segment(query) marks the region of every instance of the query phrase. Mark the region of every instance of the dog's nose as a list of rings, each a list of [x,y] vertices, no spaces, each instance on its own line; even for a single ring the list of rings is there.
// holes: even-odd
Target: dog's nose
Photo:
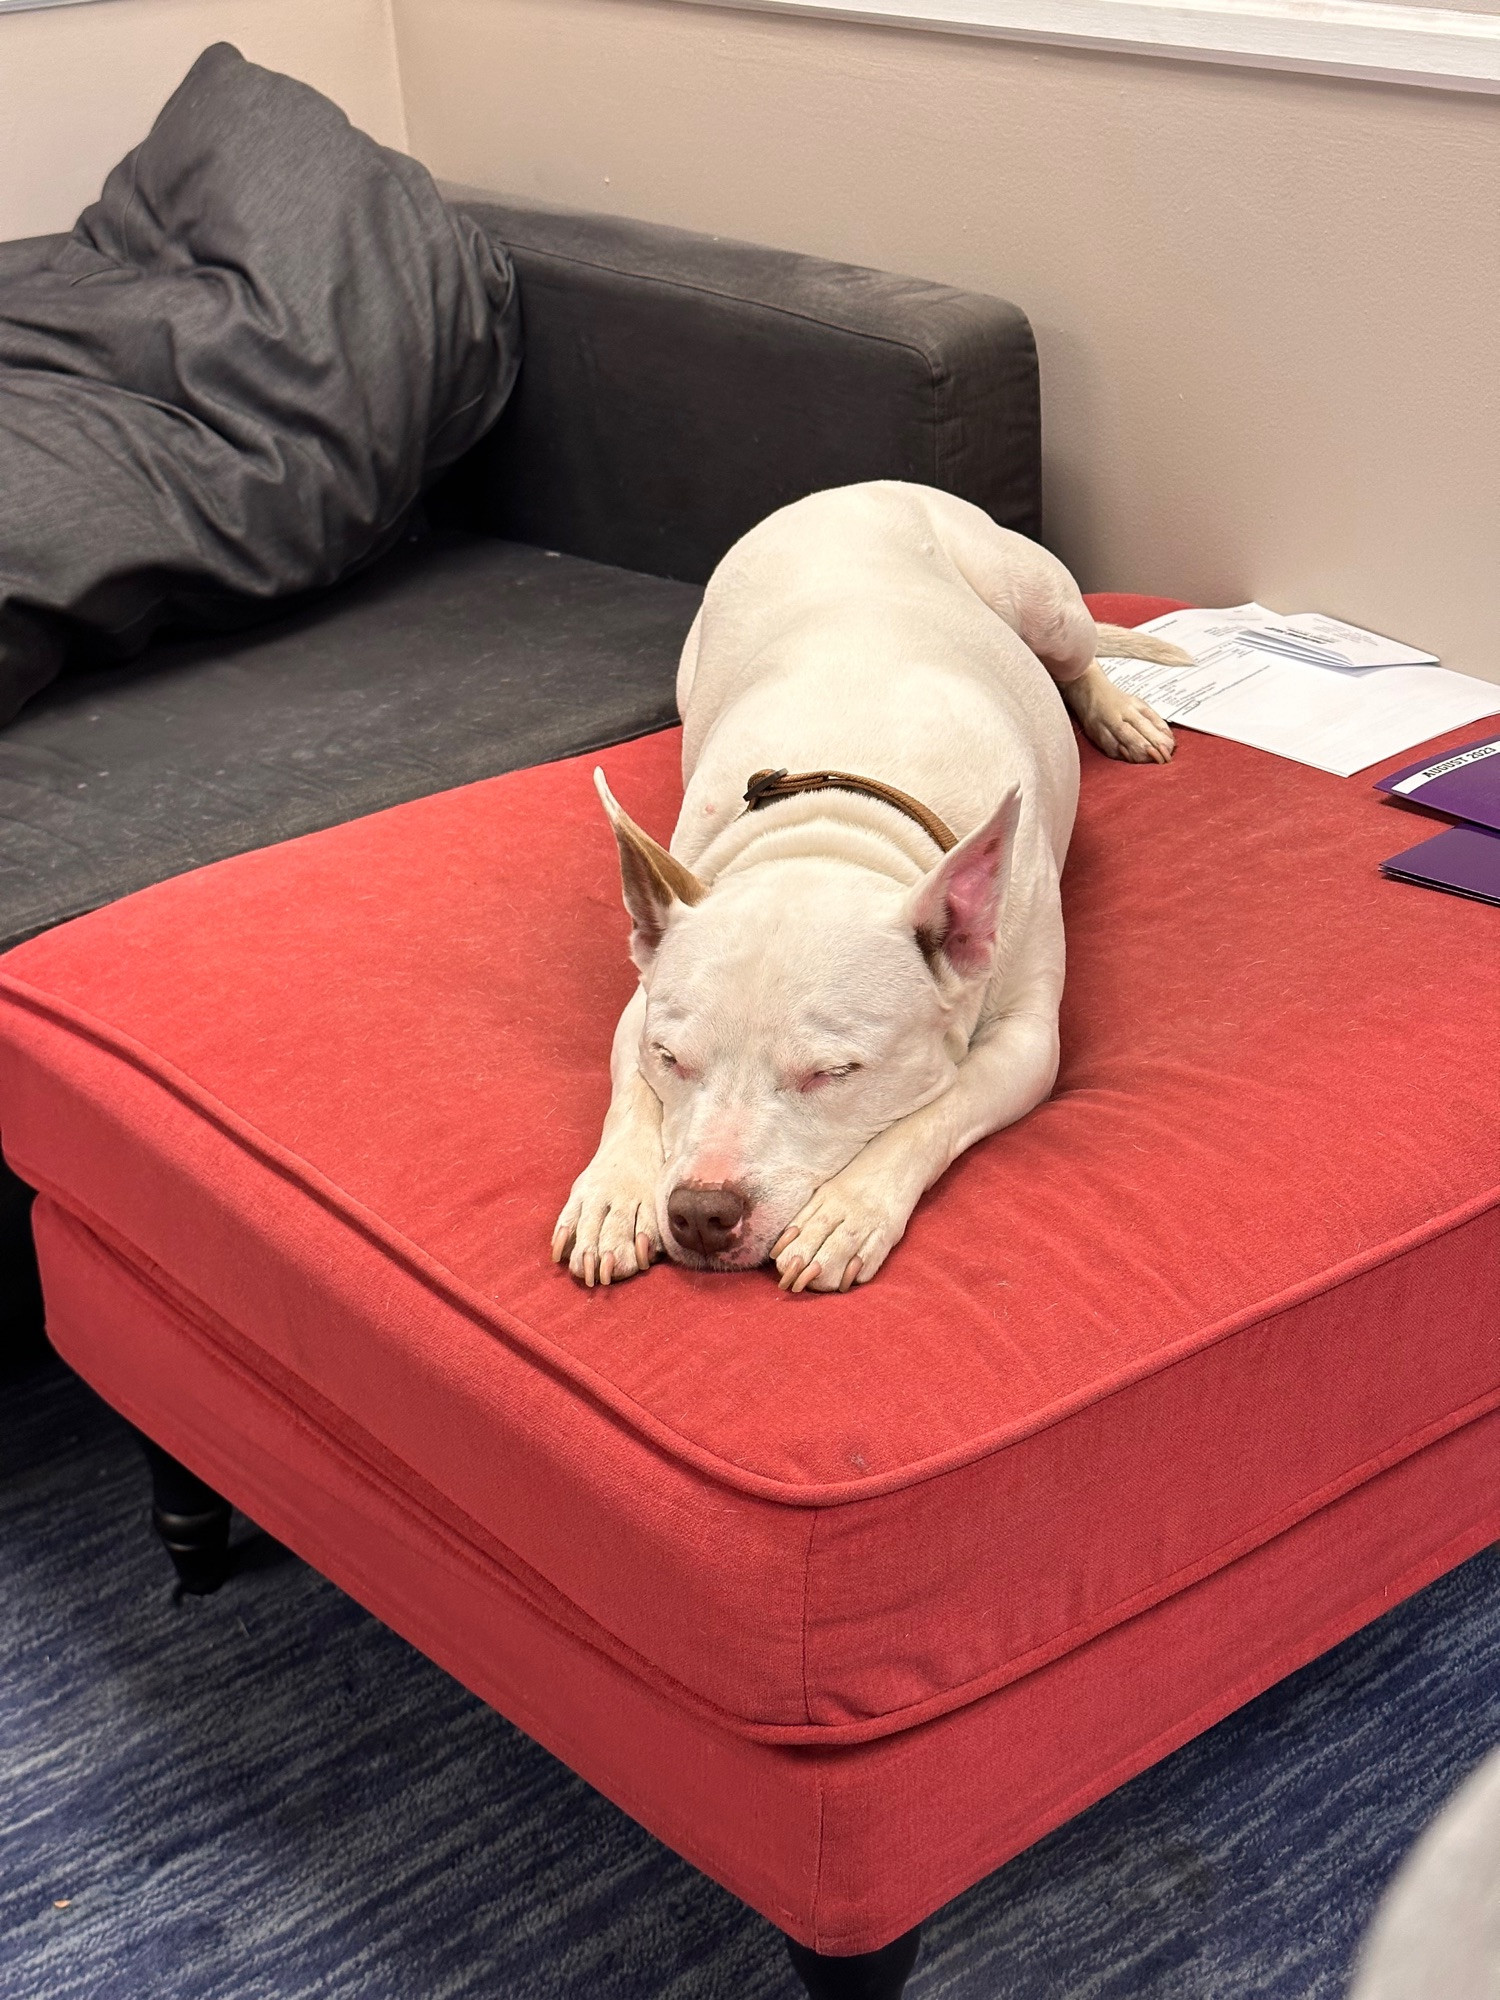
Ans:
[[[668,1200],[668,1219],[673,1237],[683,1248],[704,1256],[712,1256],[728,1250],[735,1241],[747,1210],[747,1202],[741,1193],[731,1186],[696,1186],[682,1183],[672,1191]]]

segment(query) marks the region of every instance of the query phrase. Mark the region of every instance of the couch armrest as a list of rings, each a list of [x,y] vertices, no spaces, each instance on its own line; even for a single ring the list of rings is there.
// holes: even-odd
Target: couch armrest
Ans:
[[[463,514],[484,531],[663,576],[701,582],[735,539],[773,509],[820,488],[885,476],[929,483],[975,501],[1001,523],[1034,537],[1040,529],[1040,407],[1035,343],[1025,315],[1011,304],[951,287],[629,220],[527,209],[448,188],[446,193],[510,251],[519,274],[526,350],[517,387],[498,426],[465,464],[458,486]]]

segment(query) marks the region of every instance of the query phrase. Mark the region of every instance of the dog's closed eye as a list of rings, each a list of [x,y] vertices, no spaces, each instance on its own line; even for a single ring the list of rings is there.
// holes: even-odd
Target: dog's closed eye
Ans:
[[[864,1066],[856,1061],[829,1067],[811,1072],[801,1080],[799,1087],[804,1093],[847,1078],[861,1070]]]
[[[671,1075],[690,1076],[691,1072],[686,1069],[675,1054],[664,1045],[658,1043],[652,1045],[652,1054]]]

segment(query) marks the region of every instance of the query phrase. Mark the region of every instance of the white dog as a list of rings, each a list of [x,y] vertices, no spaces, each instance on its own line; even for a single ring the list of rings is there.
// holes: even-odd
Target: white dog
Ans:
[[[972,1143],[1022,1117],[1047,1097],[1056,1076],[1065,948],[1058,886],[1075,812],[1080,769],[1064,700],[1092,741],[1112,757],[1166,762],[1174,741],[1155,711],[1113,687],[1097,663],[1100,635],[1066,569],[1042,549],[951,494],[883,481],[819,493],[773,514],[730,550],[710,580],[678,668],[685,796],[669,852],[633,824],[595,773],[618,843],[639,986],[614,1034],[611,1101],[597,1155],[576,1182],[554,1230],[553,1256],[590,1287],[643,1272],[660,1249],[691,1267],[741,1271],[774,1257],[784,1289],[842,1290],[874,1278],[923,1192]],[[1110,631],[1107,652],[1175,661],[1187,657],[1146,635]]]

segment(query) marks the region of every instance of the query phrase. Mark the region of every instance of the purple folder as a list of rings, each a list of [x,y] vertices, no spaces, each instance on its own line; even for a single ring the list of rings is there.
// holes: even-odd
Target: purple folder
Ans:
[[[1500,735],[1495,735],[1435,757],[1430,756],[1375,782],[1375,788],[1454,817],[1493,829],[1500,829]]]
[[[1445,890],[1500,906],[1500,833],[1473,826],[1459,826],[1440,833],[1382,863],[1382,872],[1396,879]]]

